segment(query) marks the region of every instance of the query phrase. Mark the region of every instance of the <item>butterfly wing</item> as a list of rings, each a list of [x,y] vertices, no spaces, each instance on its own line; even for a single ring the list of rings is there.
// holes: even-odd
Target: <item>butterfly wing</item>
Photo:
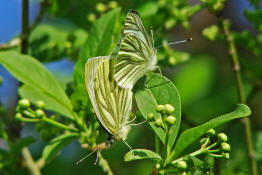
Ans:
[[[98,119],[103,126],[109,133],[117,138],[121,139],[126,137],[128,130],[125,134],[121,132],[126,126],[129,120],[132,106],[132,91],[129,89],[124,89],[117,85],[114,81],[112,83],[109,79],[110,65],[110,57],[97,57],[88,60],[85,67],[85,75],[86,87],[93,107],[96,115]]]
[[[156,62],[155,52],[149,39],[146,31],[143,25],[138,13],[134,10],[130,10],[126,18],[121,40],[120,41],[120,46],[115,67],[114,77],[119,86],[126,88],[132,88],[138,79],[143,76],[146,72],[154,70]]]

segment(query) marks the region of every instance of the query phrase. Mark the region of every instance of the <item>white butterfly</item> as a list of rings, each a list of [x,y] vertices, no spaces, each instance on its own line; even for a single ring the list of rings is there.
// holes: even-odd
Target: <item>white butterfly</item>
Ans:
[[[110,56],[102,56],[89,59],[85,66],[85,79],[87,91],[97,118],[109,134],[111,134],[115,140],[125,140],[130,129],[129,120],[132,107],[132,98],[133,94],[131,89],[123,88],[117,85],[115,81],[110,81],[109,75],[110,69]]]
[[[156,53],[157,55],[157,50],[153,48],[153,46],[143,25],[139,15],[135,10],[130,10],[127,15],[122,33],[122,38],[120,41],[120,46],[116,61],[114,68],[115,69],[114,74],[114,78],[118,84],[120,86],[124,88],[128,88],[132,89],[137,80],[148,72],[155,70],[159,66],[156,66],[157,62]]]

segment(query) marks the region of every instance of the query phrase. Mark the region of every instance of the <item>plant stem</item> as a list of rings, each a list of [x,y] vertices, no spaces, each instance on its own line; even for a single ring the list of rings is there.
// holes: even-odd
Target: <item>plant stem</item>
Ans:
[[[30,153],[30,152],[27,147],[24,147],[22,150],[22,156],[25,161],[26,165],[26,166],[28,169],[31,175],[41,175],[40,169],[39,168],[35,162],[34,161]]]
[[[107,173],[107,175],[113,175],[113,173],[109,165],[107,160],[104,159],[100,153],[99,153],[98,157],[99,155],[99,165],[103,170],[103,171]]]
[[[21,53],[25,54],[27,53],[28,45],[28,41],[29,25],[29,0],[23,0],[22,5],[22,25],[21,42]]]
[[[167,163],[167,158],[168,158],[170,153],[169,140],[170,135],[171,127],[168,126],[166,134],[165,142],[164,146],[163,155],[163,160],[165,161],[164,165],[165,163],[164,167]]]
[[[157,135],[155,133],[155,152],[158,154],[160,154],[160,141]]]
[[[237,86],[238,90],[239,102],[243,104],[247,103],[246,102],[243,86],[243,84],[240,72],[240,66],[237,51],[235,45],[234,39],[230,33],[230,26],[229,21],[225,19],[221,19],[221,26],[222,28],[228,44],[229,49],[229,53],[232,60],[234,66],[234,70],[236,74]],[[248,151],[248,156],[250,160],[250,163],[252,175],[258,175],[257,171],[257,167],[255,158],[254,153],[252,139],[252,133],[251,129],[250,120],[248,117],[245,117],[241,119],[244,126],[244,130],[246,138],[246,143]]]
[[[55,126],[62,129],[68,130],[74,132],[78,132],[78,129],[69,127],[63,124],[53,120],[46,117],[43,117],[42,120],[43,121],[47,123]]]
[[[29,0],[23,0],[22,5],[22,23],[21,42],[21,52],[22,54],[26,54],[28,49],[28,44],[29,26]],[[27,169],[28,169],[30,174],[33,175],[41,175],[40,169],[34,161],[27,147],[24,147],[21,152],[22,156],[25,161]]]

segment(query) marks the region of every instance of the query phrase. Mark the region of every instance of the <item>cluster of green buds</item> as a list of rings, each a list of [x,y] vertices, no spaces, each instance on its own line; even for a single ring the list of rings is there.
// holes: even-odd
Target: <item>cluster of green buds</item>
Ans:
[[[168,104],[164,104],[166,105],[157,105],[156,110],[156,112],[160,114],[160,117],[155,117],[153,113],[149,113],[147,116],[147,121],[150,122],[154,122],[155,126],[157,127],[161,127],[165,130],[168,131],[170,127],[176,123],[176,116],[175,118],[172,114],[174,113],[175,109],[172,105]]]
[[[30,108],[31,104],[29,100],[27,99],[22,99],[18,101],[18,104],[16,108],[16,112],[15,119],[18,121],[31,122],[35,122],[44,117],[45,117],[45,112],[43,110],[45,107],[45,103],[42,101],[37,101],[35,104],[35,110],[33,110]]]
[[[40,100],[35,103],[34,102],[34,107],[32,110],[31,105],[32,107],[31,102],[27,99],[22,99],[18,101],[18,103],[16,109],[15,119],[18,121],[23,122],[38,123],[36,124],[36,128],[40,133],[42,138],[46,140],[52,135],[53,136],[59,133],[60,130],[62,129],[74,132],[78,131],[74,126],[70,126],[63,124],[59,122],[58,121],[60,117],[57,113],[48,118],[44,110],[45,108],[45,104],[44,102]]]
[[[96,8],[96,13],[99,13],[97,14],[93,13],[89,13],[87,16],[87,20],[92,23],[94,23],[98,17],[99,16],[100,16],[106,12],[111,9],[114,9],[118,7],[118,3],[115,1],[110,1],[106,4],[105,4],[101,2],[96,4],[95,10]]]
[[[220,133],[216,134],[216,132],[214,129],[210,129],[205,135],[205,137],[200,140],[201,148],[206,150],[206,153],[211,156],[219,158],[224,158],[229,159],[230,157],[229,153],[231,148],[230,149],[230,144],[227,143],[228,139],[227,135],[224,133]]]

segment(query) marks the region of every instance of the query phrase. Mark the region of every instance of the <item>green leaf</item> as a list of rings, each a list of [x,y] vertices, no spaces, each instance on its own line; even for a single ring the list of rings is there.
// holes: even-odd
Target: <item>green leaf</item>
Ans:
[[[76,133],[69,133],[71,134],[66,133],[66,134],[61,135],[57,137],[56,137],[49,142],[45,147],[42,154],[42,158],[44,159],[45,163],[48,163],[55,158],[55,157],[62,148],[71,142],[78,137],[78,134]]]
[[[156,14],[158,10],[158,7],[157,2],[148,2],[146,3],[138,9],[139,14],[140,12],[141,17],[148,17],[152,16]]]
[[[40,62],[33,58],[27,55],[22,55],[12,51],[2,51],[0,54],[0,63],[17,79],[27,85],[31,87],[39,92],[43,93],[46,98],[47,95],[49,99],[53,99],[58,104],[68,111],[64,113],[71,113],[65,116],[73,120],[73,110],[71,102],[60,85],[55,78]],[[43,99],[38,99],[41,100]]]
[[[146,83],[147,88],[140,87],[135,94],[136,101],[139,108],[141,112],[145,119],[149,113],[153,113],[155,116],[159,117],[159,114],[155,112],[156,108],[156,104],[170,104],[175,107],[175,111],[172,115],[176,117],[176,122],[174,126],[172,126],[172,131],[170,135],[169,142],[169,147],[172,148],[176,138],[180,124],[181,118],[181,106],[179,93],[173,83],[165,77],[161,75],[154,73],[149,73],[147,77],[147,85]],[[156,133],[160,138],[163,143],[164,143],[165,138],[165,134],[163,130],[159,128],[154,127],[152,123],[151,126]]]
[[[11,152],[14,154],[20,154],[21,150],[25,147],[35,142],[35,139],[33,137],[29,136],[29,137],[22,138],[19,140],[17,142],[11,149]]]
[[[110,51],[109,50],[112,44],[114,31],[117,23],[120,10],[119,8],[118,8],[111,11],[104,15],[96,22],[92,28],[84,45],[80,53],[80,57],[75,66],[74,71],[74,80],[76,84],[84,83],[84,67],[86,62],[89,58],[99,56],[103,56],[108,55]]]
[[[143,149],[134,149],[136,150],[132,150],[125,154],[124,159],[126,161],[130,161],[144,159],[148,159],[160,161],[162,160],[160,156],[156,153],[149,150]]]
[[[65,116],[72,116],[72,111],[68,110],[65,106],[60,104],[56,99],[50,97],[49,95],[42,92],[37,89],[34,88],[28,85],[24,85],[19,88],[18,92],[21,97],[29,99],[34,105],[40,98],[45,104],[45,109],[52,111],[54,111],[61,114]]]
[[[235,110],[233,112],[226,114],[223,115],[213,119],[201,125],[187,130],[182,133],[177,142],[175,148],[171,154],[171,159],[179,157],[185,148],[186,148],[195,141],[208,131],[209,129],[214,128],[222,124],[234,119],[242,117],[245,117],[251,114],[249,107],[243,104],[239,104]]]

